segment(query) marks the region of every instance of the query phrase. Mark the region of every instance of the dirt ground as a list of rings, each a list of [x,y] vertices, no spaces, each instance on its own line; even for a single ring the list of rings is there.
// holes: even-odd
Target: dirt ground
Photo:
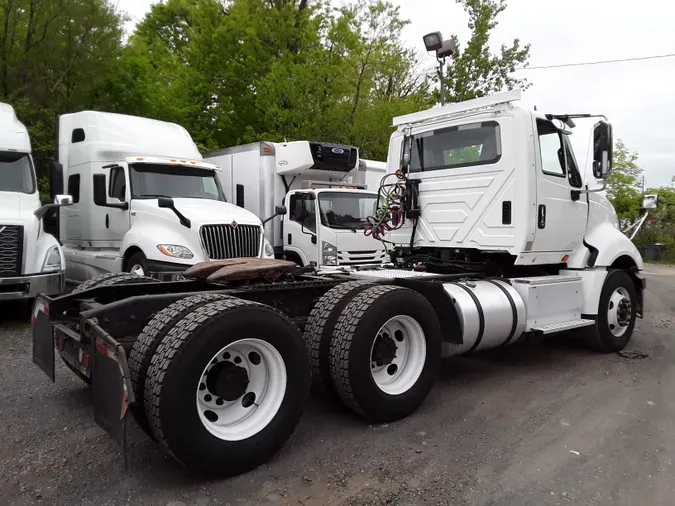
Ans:
[[[0,504],[101,505],[107,504],[154,505],[260,504],[315,505],[552,505],[564,504],[675,505],[675,387],[675,346],[672,327],[675,310],[675,268],[649,265],[647,311],[627,349],[648,353],[642,360],[593,353],[572,338],[550,340],[541,344],[522,344],[509,349],[446,360],[434,390],[416,414],[396,423],[372,427],[328,399],[314,397],[293,437],[272,461],[251,473],[233,479],[207,482],[189,474],[167,457],[131,421],[129,452],[130,470],[123,471],[121,453],[110,437],[92,421],[90,391],[61,365],[54,386],[31,362],[29,325],[18,319],[16,308],[1,307],[0,340]]]

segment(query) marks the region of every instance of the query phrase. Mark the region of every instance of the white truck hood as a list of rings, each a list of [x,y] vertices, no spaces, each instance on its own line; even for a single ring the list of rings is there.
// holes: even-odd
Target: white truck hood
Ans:
[[[39,202],[34,195],[25,194],[13,192],[4,192],[0,191],[0,224],[9,225],[7,224],[25,225],[35,220],[33,213],[40,206]]]
[[[174,204],[176,209],[192,222],[193,226],[198,226],[208,224],[230,224],[235,220],[237,224],[261,226],[261,221],[256,215],[238,206],[225,202],[207,199],[183,198],[174,198]],[[164,217],[173,221],[178,220],[172,210],[159,208],[157,199],[137,199],[132,202],[132,210]]]

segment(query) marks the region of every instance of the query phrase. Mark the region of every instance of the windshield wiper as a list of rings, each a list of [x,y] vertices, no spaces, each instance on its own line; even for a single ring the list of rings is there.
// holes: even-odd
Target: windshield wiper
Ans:
[[[160,197],[172,198],[171,196],[160,194],[142,194],[138,195],[141,197],[145,197],[162,198]]]
[[[346,229],[350,230],[355,233],[356,233],[356,229],[355,229],[352,227],[351,227],[341,224],[331,223],[333,224],[329,224],[329,227],[334,228],[342,229]]]

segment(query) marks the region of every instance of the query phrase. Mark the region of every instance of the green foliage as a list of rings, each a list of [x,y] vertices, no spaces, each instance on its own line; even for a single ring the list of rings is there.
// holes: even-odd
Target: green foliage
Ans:
[[[614,147],[613,166],[612,172],[607,180],[608,186],[608,196],[618,214],[621,223],[631,222],[637,220],[641,213],[642,195],[642,170],[638,164],[639,157],[637,153],[628,149],[620,138]]]
[[[125,20],[108,0],[0,0],[0,101],[13,104],[19,118],[25,123],[30,132],[36,163],[41,172],[48,161],[53,160],[55,147],[55,124],[57,116],[65,112],[105,106],[99,99],[98,88],[121,49],[122,25]]]
[[[510,45],[502,45],[497,55],[490,51],[490,36],[498,23],[497,18],[507,7],[507,0],[455,0],[462,5],[469,16],[470,39],[464,48],[460,47],[456,36],[452,36],[460,49],[453,56],[445,74],[446,102],[458,102],[472,99],[515,88],[527,89],[529,85],[525,79],[517,78],[510,74],[520,67],[526,66],[529,58],[530,44],[522,45],[519,39],[514,39]]]

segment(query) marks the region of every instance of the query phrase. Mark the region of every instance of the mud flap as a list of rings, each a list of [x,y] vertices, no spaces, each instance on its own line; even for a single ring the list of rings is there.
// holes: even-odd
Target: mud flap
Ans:
[[[54,383],[55,379],[55,363],[54,334],[49,315],[48,303],[38,297],[35,302],[31,318],[32,327],[33,348],[32,352],[33,358],[33,363],[39,367]]]
[[[134,400],[129,371],[125,353],[121,345],[99,326],[93,318],[82,322],[94,344],[94,350],[91,370],[93,406],[95,422],[113,437],[120,444],[123,454],[125,471],[127,468],[126,427],[126,418],[129,406]]]

